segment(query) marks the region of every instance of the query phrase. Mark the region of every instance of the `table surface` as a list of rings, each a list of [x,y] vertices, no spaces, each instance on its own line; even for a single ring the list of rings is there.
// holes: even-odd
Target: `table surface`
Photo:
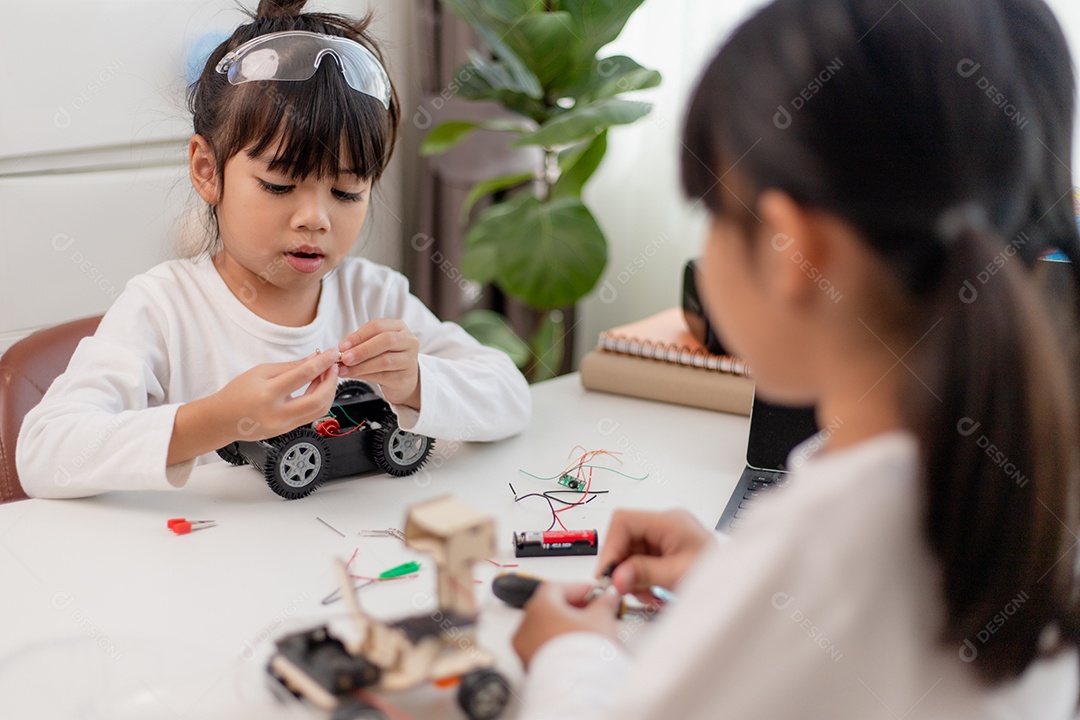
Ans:
[[[358,548],[352,571],[372,575],[411,559],[424,563],[418,577],[369,587],[358,592],[363,608],[388,621],[433,609],[434,566],[395,539],[358,537],[359,530],[402,526],[408,506],[449,492],[496,518],[498,561],[544,578],[587,580],[594,575],[596,557],[515,559],[511,544],[513,531],[546,529],[552,518],[547,503],[539,497],[515,502],[509,483],[521,494],[555,488],[555,482],[531,479],[518,470],[552,477],[583,447],[622,453],[603,464],[640,480],[601,470],[594,471],[592,488],[610,492],[559,515],[570,529],[597,528],[602,538],[614,508],[687,508],[709,527],[716,522],[743,468],[749,422],[743,417],[584,391],[576,374],[533,386],[533,421],[522,435],[489,445],[440,439],[424,471],[403,479],[379,474],[328,482],[310,497],[288,503],[271,492],[255,469],[214,463],[197,468],[185,489],[171,492],[115,492],[84,500],[30,500],[0,506],[0,573],[7,591],[0,593],[0,716],[45,718],[310,718],[323,716],[307,706],[279,701],[268,689],[264,668],[277,636],[328,622],[343,623],[341,602],[324,607],[322,600],[335,588],[333,558],[348,559]],[[523,672],[509,644],[520,614],[491,596],[490,580],[501,570],[492,563],[476,564],[476,593],[481,613],[479,639],[515,688]],[[461,717],[454,692],[428,686],[382,698],[411,717]],[[167,517],[216,520],[217,527],[177,537],[164,527]],[[514,717],[519,701],[515,698],[504,718]],[[320,517],[346,536],[317,521]]]

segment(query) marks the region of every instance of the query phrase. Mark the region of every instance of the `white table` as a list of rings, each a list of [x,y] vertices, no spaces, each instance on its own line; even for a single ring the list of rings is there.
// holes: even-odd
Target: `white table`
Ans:
[[[518,468],[549,477],[565,467],[574,446],[622,452],[620,470],[644,481],[596,470],[592,488],[611,492],[561,515],[570,529],[597,528],[602,539],[613,509],[685,507],[710,526],[719,516],[743,466],[748,425],[746,418],[584,391],[575,374],[533,387],[534,419],[523,435],[494,445],[439,441],[425,471],[407,479],[378,475],[329,482],[308,498],[288,503],[272,493],[255,469],[215,463],[198,468],[186,488],[175,492],[117,492],[86,500],[16,502],[0,507],[0,718],[320,718],[307,706],[280,703],[266,688],[264,667],[275,637],[323,622],[341,623],[341,603],[323,607],[321,600],[334,589],[332,559],[358,553],[352,570],[371,575],[413,558],[425,563],[419,577],[360,590],[363,607],[389,620],[433,609],[433,565],[392,538],[358,538],[358,530],[402,525],[408,505],[450,492],[494,516],[498,522],[499,560],[541,577],[584,580],[593,576],[596,557],[514,559],[511,532],[544,529],[551,520],[547,503],[534,497],[515,504],[508,482],[520,493],[556,487],[518,474]],[[496,655],[499,668],[516,687],[522,670],[509,644],[520,614],[491,596],[490,580],[500,569],[483,562],[476,566],[481,643]],[[459,718],[455,692],[426,687],[384,698],[413,717]],[[218,526],[181,537],[166,530],[165,520],[174,516],[217,520]],[[345,534],[344,538],[315,519],[319,516]],[[504,717],[515,716],[516,700]]]

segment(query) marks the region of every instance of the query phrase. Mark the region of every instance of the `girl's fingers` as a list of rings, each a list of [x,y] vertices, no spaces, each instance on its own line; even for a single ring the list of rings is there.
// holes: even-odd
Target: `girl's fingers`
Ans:
[[[588,583],[574,582],[576,583],[552,583],[553,587],[559,591],[552,593],[552,597],[556,598],[560,601],[575,607],[583,607],[586,605],[585,598],[591,590],[593,586]]]
[[[337,373],[336,366],[331,366],[325,373],[312,382],[302,395],[291,399],[286,402],[286,407],[293,416],[299,419],[297,424],[313,421],[327,412],[332,404],[337,390]]]
[[[590,587],[582,583],[568,586],[555,582],[542,582],[524,607],[524,618],[512,640],[513,647],[527,669],[536,652],[547,642],[559,635],[572,632],[595,632],[614,638],[616,621],[615,616],[620,598],[617,592],[610,588],[601,596],[583,608],[584,596]]]
[[[338,376],[338,365],[332,365],[307,386],[308,387],[302,395],[309,395],[317,393],[321,390],[325,392],[328,388],[329,383],[333,383],[333,392],[336,392],[336,387]]]
[[[382,333],[362,343],[343,353],[342,362],[347,365],[352,366],[374,359],[388,353],[414,351],[418,351],[418,342],[412,334],[407,332],[388,332]]]
[[[655,534],[657,525],[661,522],[659,514],[654,512],[626,510],[615,510],[607,532],[607,537],[601,549],[598,565],[601,571],[613,564],[618,564],[647,544],[646,540],[648,536]]]
[[[369,321],[356,331],[343,340],[339,345],[339,350],[343,353],[364,343],[378,335],[384,333],[407,330],[405,323],[399,319],[383,318]]]
[[[378,356],[348,367],[354,377],[369,376],[381,373],[389,373],[405,371],[416,367],[416,358],[405,352],[396,351],[384,353]]]
[[[280,374],[270,376],[278,387],[287,392],[292,392],[307,384],[312,382],[329,369],[335,365],[340,358],[340,353],[335,349],[330,349],[310,358],[295,362],[282,364],[286,366]]]

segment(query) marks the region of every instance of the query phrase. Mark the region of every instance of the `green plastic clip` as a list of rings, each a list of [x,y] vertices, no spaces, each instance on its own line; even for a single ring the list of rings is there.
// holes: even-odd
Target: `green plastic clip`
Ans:
[[[387,570],[378,575],[380,579],[386,579],[395,578],[414,573],[420,569],[421,565],[418,561],[411,561]]]

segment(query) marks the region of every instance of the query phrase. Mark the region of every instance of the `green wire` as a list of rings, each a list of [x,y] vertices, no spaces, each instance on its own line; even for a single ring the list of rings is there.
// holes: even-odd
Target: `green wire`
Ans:
[[[612,472],[627,478],[638,481],[646,480],[649,476],[648,472],[643,477],[634,477],[615,469],[602,466],[588,465],[583,465],[582,468],[598,469]],[[541,477],[519,468],[519,472],[536,479],[545,481],[558,479],[562,477],[561,473],[550,477]]]
[[[333,408],[337,408],[347,420],[351,422],[355,426],[359,426],[360,424],[349,416],[345,411],[343,407],[336,404],[331,407]]]
[[[526,475],[539,480],[553,480],[557,478],[561,477],[561,475],[556,475],[549,477],[541,477],[519,468],[519,472]]]

